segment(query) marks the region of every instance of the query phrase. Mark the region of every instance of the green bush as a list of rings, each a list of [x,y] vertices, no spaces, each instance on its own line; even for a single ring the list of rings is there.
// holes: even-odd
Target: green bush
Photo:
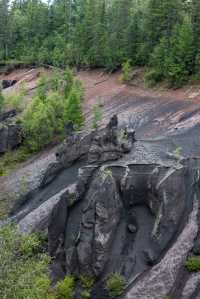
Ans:
[[[11,109],[15,109],[16,111],[21,112],[23,110],[24,106],[24,100],[23,96],[22,96],[19,94],[14,94],[7,96],[5,99],[5,103],[7,107]]]
[[[70,122],[72,122],[74,125],[76,129],[80,129],[84,122],[84,118],[82,112],[82,105],[83,95],[83,91],[80,85],[75,81],[69,94],[68,99],[65,106],[64,117],[65,123]]]
[[[25,144],[32,153],[43,148],[53,140],[54,136],[58,136],[63,137],[65,132],[64,133],[65,126],[68,122],[72,122],[77,130],[82,126],[84,118],[82,112],[83,90],[79,82],[73,78],[73,74],[70,70],[66,70],[63,74],[55,73],[49,81],[43,78],[37,95],[26,109],[21,119],[23,129],[25,138]]]
[[[56,287],[56,298],[59,299],[73,299],[75,292],[75,280],[73,276],[66,276],[64,280],[59,282],[58,283]]]
[[[125,82],[129,82],[131,79],[132,73],[132,69],[131,65],[130,60],[127,60],[126,62],[122,64],[122,81]]]
[[[112,273],[114,274],[111,274],[106,283],[106,288],[109,294],[110,299],[111,298],[115,298],[119,296],[123,293],[124,289],[125,289],[126,281],[124,277],[117,273]]]
[[[161,73],[159,73],[159,71],[155,69],[150,69],[152,70],[147,71],[144,78],[145,82],[148,85],[146,86],[152,87],[154,86],[163,79],[163,77]]]
[[[81,293],[81,299],[90,299],[91,297],[91,295],[89,291],[87,290],[83,290]]]
[[[22,121],[22,125],[24,133],[25,139],[25,143],[29,149],[29,150],[33,152],[37,151],[41,149],[46,145],[53,139],[54,131],[55,117],[53,109],[47,105],[38,97],[35,97],[31,105],[28,107],[23,116]]]
[[[200,256],[193,256],[189,258],[188,259],[185,263],[185,265],[188,271],[191,272],[196,272],[200,271]]]
[[[0,229],[0,298],[9,299],[19,298],[22,299],[46,299],[48,291],[50,287],[50,280],[48,274],[49,257],[40,252],[40,243],[38,237],[34,234],[22,235],[12,226],[6,226]]]
[[[81,285],[83,289],[90,290],[94,284],[95,281],[93,277],[89,276],[81,275],[80,278]]]

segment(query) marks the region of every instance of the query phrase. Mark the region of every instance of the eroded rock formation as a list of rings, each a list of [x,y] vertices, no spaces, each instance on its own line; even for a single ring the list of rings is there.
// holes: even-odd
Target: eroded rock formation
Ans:
[[[72,273],[78,276],[83,275],[93,276],[96,280],[92,293],[92,298],[107,298],[106,292],[102,292],[105,280],[110,273],[117,272],[126,278],[128,287],[123,298],[162,299],[171,293],[175,299],[181,298],[177,294],[178,282],[181,278],[181,270],[186,259],[189,254],[199,252],[199,239],[200,225],[198,220],[199,216],[199,179],[200,159],[186,159],[178,162],[172,167],[162,164],[136,163],[128,159],[119,159],[133,148],[134,132],[124,132],[123,138],[119,137],[116,121],[111,120],[111,124],[103,131],[90,137],[91,142],[87,146],[87,150],[79,152],[75,157],[87,156],[87,165],[80,169],[78,181],[73,190],[64,192],[52,212],[49,223],[49,251],[53,258],[52,271],[54,281]],[[180,288],[179,293],[183,298],[192,299],[197,292],[200,280],[199,275],[192,275],[186,274],[185,279],[185,285]],[[56,157],[65,165],[69,163],[71,152],[66,149]],[[77,139],[79,146],[81,139]]]
[[[21,127],[16,121],[13,117],[9,118],[6,117],[6,120],[0,122],[0,154],[4,153],[15,148],[21,144],[22,140],[22,131]]]

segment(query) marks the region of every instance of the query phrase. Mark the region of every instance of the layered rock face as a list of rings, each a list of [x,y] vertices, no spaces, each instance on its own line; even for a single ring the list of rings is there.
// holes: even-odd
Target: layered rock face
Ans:
[[[0,154],[2,154],[6,152],[15,148],[21,144],[22,140],[22,131],[21,126],[17,123],[15,118],[16,114],[16,110],[12,110],[1,114],[0,117]]]
[[[18,125],[14,123],[0,123],[0,153],[4,153],[15,148],[21,144],[22,140],[22,136],[21,127]]]
[[[199,159],[186,159],[171,167],[161,164],[155,164],[135,163],[128,158],[121,160],[133,147],[134,137],[134,132],[130,131],[123,132],[123,138],[119,137],[116,119],[112,119],[105,131],[100,132],[91,138],[91,143],[85,144],[84,156],[88,150],[88,164],[80,169],[78,181],[73,187],[62,194],[60,199],[54,207],[49,222],[48,230],[49,236],[49,251],[54,260],[51,270],[55,281],[69,274],[92,276],[97,280],[92,291],[92,298],[109,298],[104,287],[106,278],[112,273],[117,272],[124,276],[127,281],[127,288],[123,298],[158,298],[163,299],[168,295],[172,295],[176,299],[185,298],[192,299],[199,292],[200,275],[190,275],[187,271],[183,271],[183,265],[188,255],[192,253],[199,254],[199,244],[200,226],[198,221],[199,213],[199,178],[200,163]],[[66,148],[57,156],[63,164],[69,163],[71,151],[68,155]],[[180,286],[180,279],[186,282]],[[77,142],[80,146],[80,138]]]

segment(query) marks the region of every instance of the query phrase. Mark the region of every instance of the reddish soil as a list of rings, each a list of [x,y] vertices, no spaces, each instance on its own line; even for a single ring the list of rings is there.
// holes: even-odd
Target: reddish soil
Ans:
[[[200,86],[196,85],[189,85],[177,90],[173,90],[162,87],[150,88],[146,87],[143,81],[143,70],[138,71],[138,76],[131,82],[131,86],[126,85],[121,82],[121,75],[119,71],[113,74],[106,73],[100,69],[98,70],[84,71],[80,71],[77,76],[82,82],[85,88],[86,99],[84,103],[84,109],[87,122],[86,125],[91,127],[92,117],[91,109],[97,104],[101,104],[104,113],[102,123],[105,123],[112,114],[118,113],[121,124],[127,122],[136,128],[140,128],[141,136],[150,137],[154,137],[158,135],[162,135],[166,133],[173,134],[195,127],[200,124]],[[23,82],[28,90],[29,101],[33,92],[37,87],[39,75],[44,72],[49,76],[49,71],[42,68],[37,69],[24,69],[16,70],[5,76],[4,79],[14,79],[19,82],[11,88],[6,89],[6,93],[14,92],[19,88]],[[1,75],[0,79],[4,78]]]

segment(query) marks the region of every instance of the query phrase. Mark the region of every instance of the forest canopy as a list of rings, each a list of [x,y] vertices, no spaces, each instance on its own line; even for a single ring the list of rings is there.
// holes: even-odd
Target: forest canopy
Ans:
[[[166,79],[171,85],[179,86],[185,83],[192,76],[199,79],[200,70],[200,0],[92,0],[57,0],[45,2],[38,0],[0,0],[0,62],[13,60],[36,65],[49,64],[60,67],[70,66],[85,67],[104,67],[110,70],[115,70],[128,60],[134,66],[147,66],[148,70],[146,77],[148,81],[154,83]]]

